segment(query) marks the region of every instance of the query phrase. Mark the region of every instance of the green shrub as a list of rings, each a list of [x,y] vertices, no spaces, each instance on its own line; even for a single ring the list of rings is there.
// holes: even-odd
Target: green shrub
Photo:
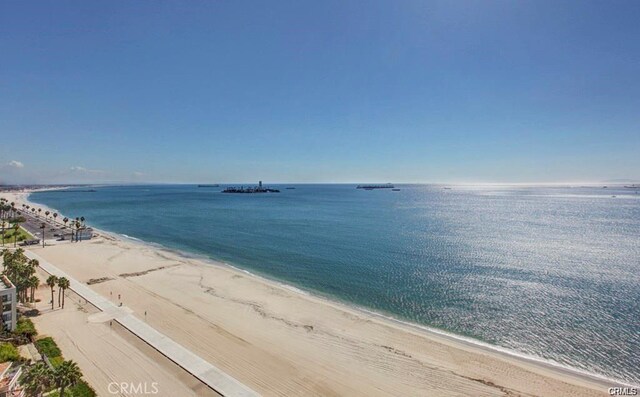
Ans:
[[[51,364],[54,368],[56,368],[61,365],[64,361],[64,358],[61,356],[56,356],[54,357],[50,357],[49,360]]]
[[[0,343],[0,362],[13,361],[19,360],[20,356],[16,347],[9,343]]]
[[[74,397],[95,397],[96,393],[93,388],[87,384],[84,380],[80,380],[77,385],[74,386],[70,388],[71,394]]]
[[[29,338],[33,337],[37,335],[37,331],[32,321],[28,318],[21,317],[17,321],[15,333],[21,335],[25,336]]]
[[[96,393],[84,380],[80,380],[77,385],[73,386],[69,388],[65,389],[65,397],[95,397]],[[58,388],[48,394],[47,393],[47,397],[58,397],[60,396]]]
[[[36,341],[35,344],[37,348],[40,353],[45,355],[51,359],[51,358],[55,357],[62,356],[62,354],[55,342],[51,337],[46,337]]]

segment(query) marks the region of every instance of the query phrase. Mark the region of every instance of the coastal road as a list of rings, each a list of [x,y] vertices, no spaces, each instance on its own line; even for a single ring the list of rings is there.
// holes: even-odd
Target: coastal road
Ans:
[[[70,288],[76,293],[99,309],[109,318],[113,319],[182,368],[217,392],[225,396],[252,397],[260,395],[256,392],[166,336],[133,315],[130,309],[118,306],[106,298],[91,289],[83,283],[77,280],[31,251],[26,250],[25,255],[31,259],[37,259],[42,270],[58,277],[66,277],[70,282]]]
[[[41,226],[44,222],[46,226],[45,231],[45,239],[56,239],[53,234],[65,234],[70,233],[70,229],[63,228],[60,218],[58,222],[54,222],[52,218],[46,219],[44,215],[37,217],[33,214],[29,213],[26,211],[21,211],[21,216],[25,217],[25,222],[20,224],[20,226],[32,234],[35,238],[40,239],[42,238],[42,231]]]

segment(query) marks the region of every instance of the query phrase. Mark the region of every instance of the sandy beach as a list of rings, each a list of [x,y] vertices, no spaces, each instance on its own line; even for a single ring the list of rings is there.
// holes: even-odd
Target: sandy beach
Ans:
[[[218,394],[210,390],[162,356],[155,352],[116,323],[93,321],[92,316],[100,312],[95,308],[69,290],[66,294],[64,310],[56,306],[52,311],[50,303],[50,289],[45,284],[47,273],[39,269],[38,274],[42,284],[36,293],[36,298],[41,300],[36,305],[41,315],[32,318],[41,336],[51,336],[62,350],[65,358],[75,361],[82,369],[86,380],[101,395],[123,395],[114,391],[120,390],[113,382],[137,385],[142,378],[150,390],[153,383],[166,395],[179,396],[217,396]]]
[[[607,383],[448,338],[395,322],[308,294],[221,264],[187,257],[171,251],[100,232],[100,237],[81,243],[63,242],[29,249],[90,286],[95,291],[131,309],[139,317],[155,328],[261,394],[267,396],[389,396],[462,395],[485,396],[520,395],[553,396],[584,396],[607,395]],[[41,325],[57,337],[88,342],[95,338],[107,338],[91,328],[105,325],[88,324],[87,315],[68,314],[66,310],[44,314]],[[146,362],[144,351],[132,347],[121,335],[114,335],[110,343],[96,343],[85,359],[78,359],[79,364],[100,395],[108,395],[107,391],[98,389],[109,379],[118,381],[122,373],[105,373],[88,356],[106,356],[115,343],[123,349],[134,349],[141,362]],[[25,202],[28,193],[0,193],[1,197],[20,203]],[[155,377],[170,376],[170,370],[148,364]],[[61,346],[65,355],[72,357],[73,342],[62,342]],[[177,384],[159,394],[172,396],[182,385]]]

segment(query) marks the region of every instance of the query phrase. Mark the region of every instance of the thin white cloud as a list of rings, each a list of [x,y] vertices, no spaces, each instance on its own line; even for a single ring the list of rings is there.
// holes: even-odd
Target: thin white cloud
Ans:
[[[134,173],[133,171],[133,175],[136,177],[141,177],[145,175],[144,173],[139,171],[135,171]]]
[[[24,168],[24,164],[22,162],[15,160],[11,160],[7,165],[8,167],[17,168]]]
[[[77,173],[94,174],[101,174],[105,172],[106,171],[94,169],[89,169],[85,167],[79,166],[72,166],[71,168],[70,166],[70,171]]]

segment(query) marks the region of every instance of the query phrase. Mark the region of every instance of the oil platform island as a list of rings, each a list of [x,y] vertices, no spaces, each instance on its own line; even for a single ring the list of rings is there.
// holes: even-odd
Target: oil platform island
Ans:
[[[277,189],[263,187],[262,181],[259,181],[258,186],[250,187],[227,187],[221,192],[226,193],[277,193],[281,192]]]
[[[387,184],[369,184],[359,185],[358,184],[357,189],[371,190],[378,189],[393,189],[394,185],[390,183],[385,183]]]

